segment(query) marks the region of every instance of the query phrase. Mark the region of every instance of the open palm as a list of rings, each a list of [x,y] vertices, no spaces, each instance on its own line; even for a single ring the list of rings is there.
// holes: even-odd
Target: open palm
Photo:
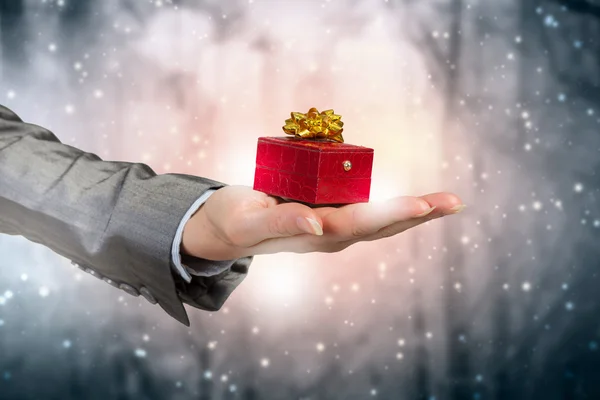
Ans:
[[[397,197],[382,203],[359,203],[336,207],[324,207],[312,208],[301,203],[287,202],[245,186],[227,186],[215,192],[185,226],[181,250],[187,254],[210,260],[228,260],[250,255],[267,254],[282,252],[306,253],[311,252],[338,252],[357,242],[375,240],[392,236],[432,219],[461,212],[464,206],[458,197],[449,193],[436,193],[418,197]]]

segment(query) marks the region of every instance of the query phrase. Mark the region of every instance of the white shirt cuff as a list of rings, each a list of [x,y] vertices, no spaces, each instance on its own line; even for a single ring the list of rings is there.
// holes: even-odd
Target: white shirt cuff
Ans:
[[[183,264],[181,259],[180,248],[182,240],[183,231],[186,224],[192,216],[217,189],[211,189],[202,194],[191,206],[183,217],[179,225],[174,239],[172,245],[172,258],[175,270],[186,282],[190,283],[192,278],[190,274]]]

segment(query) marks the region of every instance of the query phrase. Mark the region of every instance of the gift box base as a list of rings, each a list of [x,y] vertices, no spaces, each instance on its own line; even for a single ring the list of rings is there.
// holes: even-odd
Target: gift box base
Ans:
[[[371,178],[359,178],[345,179],[343,185],[340,185],[340,178],[330,177],[331,178],[305,176],[283,171],[279,171],[258,166],[257,165],[255,173],[254,190],[261,191],[276,196],[291,200],[312,204],[333,204],[338,205],[363,202],[368,202],[370,192]]]
[[[254,189],[275,196],[316,206],[325,204],[334,205],[368,202],[370,189],[373,158],[373,149],[342,143],[318,140],[305,140],[293,137],[259,137],[257,147],[257,151]]]

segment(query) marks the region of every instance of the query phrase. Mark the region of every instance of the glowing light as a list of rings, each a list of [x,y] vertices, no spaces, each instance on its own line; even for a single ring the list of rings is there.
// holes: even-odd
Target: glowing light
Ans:
[[[265,256],[260,260],[262,264],[260,268],[255,268],[257,278],[261,285],[256,285],[257,297],[265,301],[270,306],[280,307],[282,305],[290,306],[300,304],[302,300],[306,300],[307,295],[311,292],[310,277],[305,264],[300,262],[301,256],[294,254],[287,255],[278,254],[271,256]],[[254,331],[258,332],[258,328],[255,327]]]
[[[139,348],[137,349],[136,349],[134,353],[136,357],[143,358],[144,358],[148,355],[147,354],[146,350]]]

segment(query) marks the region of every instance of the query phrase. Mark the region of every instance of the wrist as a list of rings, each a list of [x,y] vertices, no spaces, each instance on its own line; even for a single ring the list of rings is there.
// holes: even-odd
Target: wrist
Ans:
[[[239,256],[232,254],[232,249],[221,240],[215,232],[215,227],[210,221],[204,209],[203,205],[190,219],[184,227],[180,249],[181,254],[203,259],[217,261],[234,259]]]
[[[180,254],[185,255],[192,256],[201,258],[199,252],[201,246],[200,241],[206,238],[208,229],[204,211],[204,205],[202,205],[192,216],[187,222],[184,227],[182,237],[180,248]]]

